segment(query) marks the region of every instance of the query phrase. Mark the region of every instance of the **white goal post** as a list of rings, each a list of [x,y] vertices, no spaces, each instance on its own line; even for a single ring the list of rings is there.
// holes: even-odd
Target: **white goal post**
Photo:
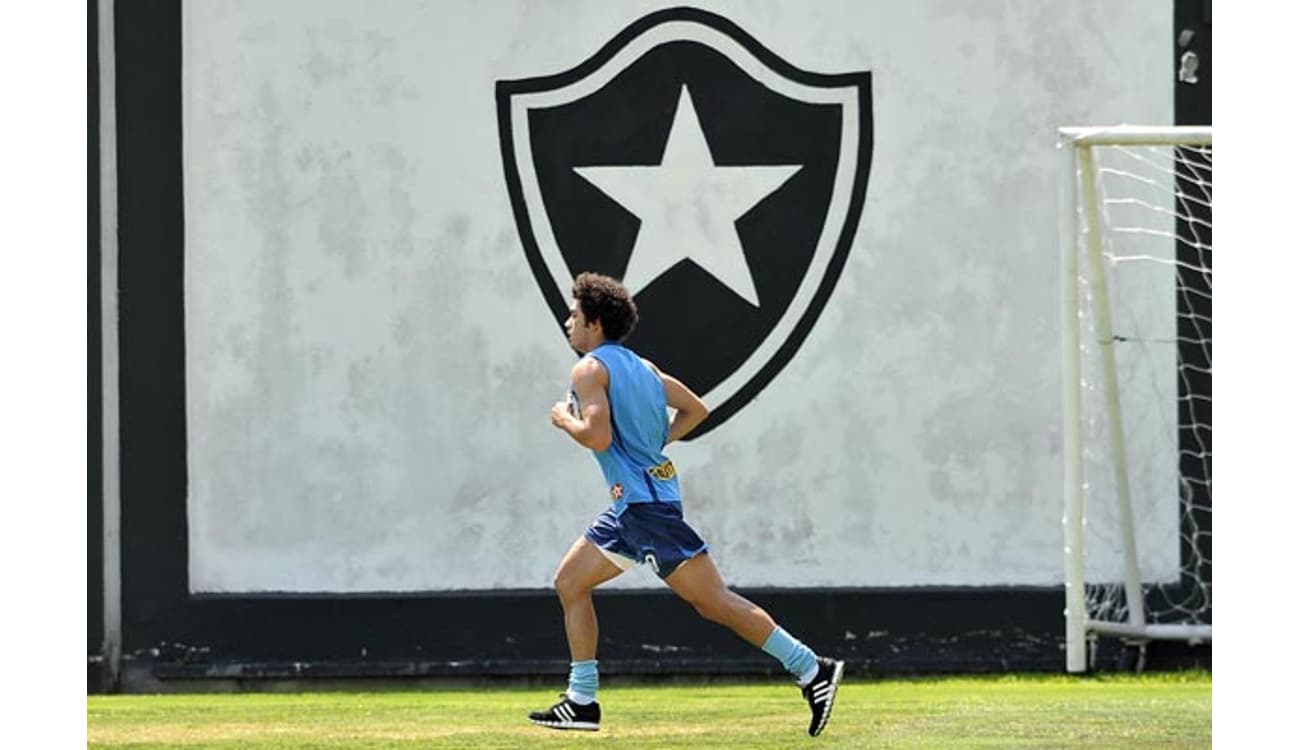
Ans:
[[[1135,644],[1164,639],[1211,641],[1211,450],[1210,441],[1212,128],[1114,126],[1058,130],[1063,415],[1066,670],[1075,673],[1090,669],[1090,645],[1104,635]]]

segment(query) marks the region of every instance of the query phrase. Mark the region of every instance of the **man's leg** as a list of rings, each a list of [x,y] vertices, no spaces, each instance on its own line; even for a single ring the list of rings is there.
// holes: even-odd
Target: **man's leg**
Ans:
[[[828,720],[843,669],[843,662],[819,657],[810,649],[777,625],[765,610],[727,588],[721,575],[707,553],[701,553],[682,564],[665,579],[666,583],[705,618],[728,627],[743,639],[777,659],[798,681],[813,713],[808,732],[814,736],[820,733]]]
[[[592,542],[583,536],[577,539],[563,558],[554,577],[554,587],[560,599],[564,614],[565,627],[571,658],[575,662],[595,660],[598,637],[598,625],[591,594],[597,586],[621,574],[623,570],[610,561]]]
[[[596,654],[598,638],[597,620],[591,596],[592,590],[602,583],[619,575],[623,570],[610,561],[594,544],[583,536],[578,538],[563,558],[554,577],[554,585],[564,611],[565,629],[572,661],[568,688],[561,701],[547,710],[530,713],[530,719],[535,723],[558,729],[597,730],[601,711],[595,699],[598,686]]]
[[[664,580],[684,600],[691,604],[706,619],[726,626],[751,645],[762,648],[778,626],[765,610],[726,587],[724,580],[707,553],[701,553],[683,563]]]

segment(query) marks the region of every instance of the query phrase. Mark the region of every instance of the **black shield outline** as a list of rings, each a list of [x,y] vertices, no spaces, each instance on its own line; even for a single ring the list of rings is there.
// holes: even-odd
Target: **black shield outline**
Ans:
[[[805,309],[786,314],[799,317],[784,340],[748,380],[719,404],[713,406],[709,417],[685,439],[698,438],[725,422],[753,399],[789,363],[817,321],[840,276],[854,240],[865,199],[873,145],[873,120],[870,71],[826,75],[802,70],[783,60],[730,20],[719,15],[691,7],[678,7],[651,13],[631,23],[585,61],[566,71],[546,76],[496,82],[499,135],[505,178],[519,235],[532,273],[561,331],[568,314],[568,288],[559,288],[539,245],[524,193],[514,141],[516,124],[512,114],[512,99],[517,96],[543,93],[565,88],[594,74],[631,43],[657,26],[672,22],[697,23],[732,39],[772,72],[802,86],[832,89],[857,88],[858,127],[856,160],[844,220],[822,276]],[[542,221],[546,221],[544,208],[537,207]]]

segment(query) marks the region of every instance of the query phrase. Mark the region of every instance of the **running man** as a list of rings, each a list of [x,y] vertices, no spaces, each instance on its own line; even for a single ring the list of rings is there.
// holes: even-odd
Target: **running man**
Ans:
[[[637,564],[646,563],[676,593],[707,619],[725,625],[746,641],[777,659],[797,680],[812,713],[808,734],[818,736],[829,718],[844,666],[842,661],[823,658],[778,626],[765,610],[729,589],[707,552],[708,546],[684,520],[677,471],[663,451],[664,446],[687,435],[708,416],[708,406],[687,387],[622,345],[638,320],[631,293],[616,279],[585,272],[576,278],[566,330],[571,346],[583,356],[572,369],[569,402],[558,402],[551,408],[551,423],[593,453],[604,475],[613,502],[574,543],[560,563],[553,582],[562,605],[571,661],[568,689],[557,704],[529,715],[534,723],[558,729],[596,731],[599,727],[597,648],[598,632],[591,591]],[[670,422],[667,408],[677,410]]]

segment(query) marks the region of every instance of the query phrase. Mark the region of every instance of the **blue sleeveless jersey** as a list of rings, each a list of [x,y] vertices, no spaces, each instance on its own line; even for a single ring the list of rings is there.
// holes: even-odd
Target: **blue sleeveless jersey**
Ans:
[[[680,502],[681,496],[675,467],[662,451],[669,432],[666,396],[661,379],[650,366],[635,353],[619,344],[607,342],[586,355],[599,361],[607,371],[609,383],[608,395],[613,440],[607,450],[593,453],[603,473],[618,516],[631,503],[662,502]],[[571,395],[577,404],[577,395],[570,386]]]

